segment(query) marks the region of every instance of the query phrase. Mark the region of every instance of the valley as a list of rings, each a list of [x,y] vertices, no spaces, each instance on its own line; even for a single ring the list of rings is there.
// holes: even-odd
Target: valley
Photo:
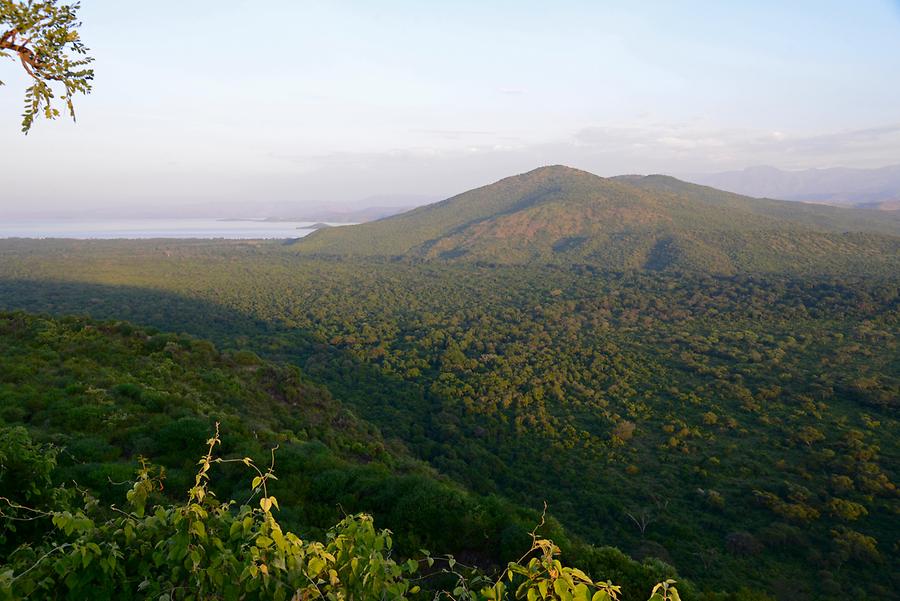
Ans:
[[[345,258],[309,256],[295,246],[274,242],[133,241],[3,241],[0,297],[2,308],[125,320],[213,340],[220,348],[252,351],[268,359],[290,364],[381,433],[388,448],[400,448],[474,494],[505,499],[535,514],[546,500],[552,517],[581,541],[618,547],[634,557],[662,559],[703,590],[739,590],[751,573],[758,588],[782,598],[817,598],[821,591],[856,587],[861,596],[887,590],[881,579],[897,565],[896,486],[898,369],[898,283],[876,263],[872,274],[834,274],[827,263],[819,275],[768,272],[731,274],[643,269],[616,271],[585,264],[506,265],[411,258]]]

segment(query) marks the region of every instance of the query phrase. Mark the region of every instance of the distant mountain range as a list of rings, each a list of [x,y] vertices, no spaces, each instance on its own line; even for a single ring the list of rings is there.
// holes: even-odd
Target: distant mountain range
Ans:
[[[844,272],[900,269],[900,213],[843,208],[746,197],[660,175],[606,178],[563,166],[549,166],[512,177],[406,213],[361,225],[320,230],[297,242],[297,251],[322,255],[403,257],[423,260],[476,261],[507,264],[535,262],[565,264],[590,264],[612,269],[701,270],[718,273],[742,271],[787,271]]]
[[[876,169],[833,168],[786,171],[767,166],[752,167],[743,170],[711,174],[683,176],[689,181],[748,196],[774,198],[778,199],[891,210],[900,209],[900,164]]]

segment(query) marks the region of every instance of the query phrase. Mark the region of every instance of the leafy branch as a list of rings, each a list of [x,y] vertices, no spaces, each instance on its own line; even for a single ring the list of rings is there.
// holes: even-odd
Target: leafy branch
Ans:
[[[218,423],[209,439],[185,505],[160,504],[147,511],[149,495],[160,488],[163,475],[142,459],[134,487],[128,493],[131,513],[114,509],[112,515],[98,507],[96,500],[86,495],[84,508],[49,512],[28,510],[43,517],[51,516],[54,528],[38,543],[20,545],[0,567],[0,598],[67,598],[242,599],[311,600],[388,599],[399,601],[427,594],[418,583],[440,573],[458,577],[454,589],[433,591],[433,599],[452,601],[618,601],[621,588],[609,582],[595,581],[579,569],[565,566],[559,561],[560,549],[552,542],[537,535],[546,521],[546,503],[540,522],[531,533],[532,546],[518,561],[509,563],[494,583],[478,569],[460,564],[451,556],[434,558],[423,549],[423,559],[394,560],[391,531],[375,529],[370,515],[349,515],[328,531],[325,542],[305,541],[292,532],[283,531],[271,510],[279,508],[266,483],[274,479],[275,449],[269,467],[263,472],[250,457],[223,459],[214,455],[221,443]],[[250,488],[261,495],[259,507],[231,502],[219,503],[209,488],[211,467],[219,463],[241,463],[256,471]],[[658,584],[652,593],[651,601],[680,601],[672,580]],[[446,563],[442,570],[417,576],[423,563],[432,568],[436,560]],[[28,508],[6,501],[20,511]]]
[[[61,113],[52,103],[59,93],[68,114],[75,120],[73,97],[78,93],[87,94],[91,91],[91,84],[95,72],[88,66],[94,59],[87,55],[88,49],[81,40],[77,29],[82,25],[77,16],[80,3],[58,5],[58,0],[31,1],[0,0],[0,56],[18,60],[26,73],[32,80],[32,85],[26,89],[22,126],[22,131],[27,134],[32,126],[36,116],[41,115],[48,119],[56,119]]]

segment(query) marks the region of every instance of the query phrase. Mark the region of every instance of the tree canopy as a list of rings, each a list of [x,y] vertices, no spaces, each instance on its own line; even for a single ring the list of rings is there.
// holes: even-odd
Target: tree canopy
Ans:
[[[94,60],[87,54],[88,50],[81,40],[78,29],[82,25],[77,16],[80,3],[60,4],[55,0],[21,2],[13,0],[0,0],[0,57],[18,59],[25,71],[32,80],[32,84],[26,89],[22,125],[22,131],[27,134],[37,115],[53,120],[60,115],[57,99],[65,106],[64,110],[75,120],[73,98],[77,93],[86,94],[90,93],[94,72],[88,65]]]

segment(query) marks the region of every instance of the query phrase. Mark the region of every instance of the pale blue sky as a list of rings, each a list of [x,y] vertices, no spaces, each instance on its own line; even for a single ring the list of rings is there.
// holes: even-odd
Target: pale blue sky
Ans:
[[[96,59],[95,93],[78,101],[79,123],[39,121],[27,138],[17,132],[25,78],[12,60],[0,63],[0,161],[3,184],[0,211],[31,209],[219,202],[341,204],[371,196],[407,194],[441,197],[543,164],[564,163],[605,175],[632,172],[704,173],[767,163],[784,168],[844,166],[873,167],[900,162],[900,2],[887,0],[708,2],[519,1],[165,0],[82,0],[83,37]]]

